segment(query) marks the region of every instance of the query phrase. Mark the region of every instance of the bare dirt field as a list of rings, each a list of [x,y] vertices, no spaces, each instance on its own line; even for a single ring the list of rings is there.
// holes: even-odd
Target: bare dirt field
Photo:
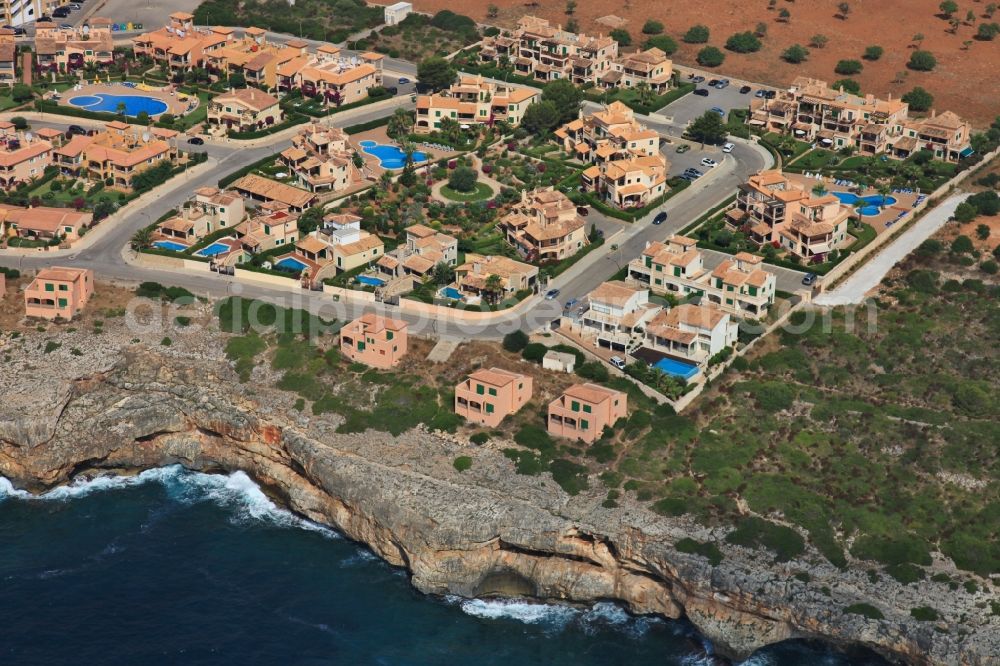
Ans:
[[[664,3],[657,0],[626,0],[622,3],[608,3],[601,0],[578,0],[573,16],[584,32],[606,33],[611,29],[595,19],[612,14],[627,19],[625,26],[637,46],[643,41],[642,28],[646,18],[663,22],[666,32],[681,44],[673,58],[679,63],[693,65],[701,44],[684,44],[680,39],[690,26],[701,23],[711,28],[709,44],[722,48],[730,34],[754,29],[759,22],[768,25],[763,50],[752,54],[726,53],[726,60],[719,70],[731,76],[782,86],[789,84],[796,75],[810,75],[832,82],[843,77],[833,71],[840,59],[857,59],[865,63],[863,73],[851,77],[860,82],[863,91],[882,96],[900,96],[919,84],[934,95],[936,111],[950,109],[968,118],[977,127],[986,127],[1000,112],[1000,95],[994,82],[1000,62],[1000,36],[991,42],[974,39],[979,23],[1000,22],[1000,11],[991,19],[984,18],[988,1],[961,0],[954,17],[963,21],[954,35],[947,19],[939,14],[939,0],[849,0],[850,10],[846,19],[838,18],[838,0],[813,0],[809,2],[778,1],[773,9],[768,9],[768,0],[717,0],[708,5],[700,3]],[[564,25],[569,19],[563,2],[540,3],[537,7],[515,0],[469,0],[458,7],[446,0],[414,0],[415,10],[432,13],[449,8],[482,22],[512,27],[520,16],[532,13]],[[931,51],[939,61],[933,72],[909,71],[905,65],[916,46],[913,36],[924,35],[920,48]],[[809,59],[798,66],[783,62],[779,56],[788,46],[798,43],[810,49]],[[885,54],[876,63],[862,60],[864,49],[872,44],[882,46]],[[830,40],[823,49],[808,47],[811,38],[820,33]],[[489,4],[498,6],[498,18],[489,20],[486,15]],[[791,13],[787,23],[778,19],[782,8]],[[970,9],[976,16],[970,25],[965,19]],[[899,72],[907,72],[902,81],[896,81]]]

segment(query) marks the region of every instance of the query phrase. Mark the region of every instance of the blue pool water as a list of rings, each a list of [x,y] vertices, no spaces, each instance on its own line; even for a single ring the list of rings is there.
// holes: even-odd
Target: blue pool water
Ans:
[[[875,195],[859,196],[849,192],[832,192],[843,204],[856,206],[861,214],[870,216],[879,214],[883,207],[891,206],[897,202],[897,199],[891,196]]]
[[[670,358],[664,357],[653,366],[668,374],[679,377],[686,380],[697,374],[698,370],[696,365]]]
[[[379,159],[381,167],[387,169],[402,169],[405,165],[405,153],[399,147],[390,145],[380,144],[374,141],[366,140],[359,143],[364,152],[373,155]],[[419,151],[415,151],[412,157],[414,165],[428,160],[427,155],[423,152]]]
[[[82,95],[73,97],[68,100],[68,104],[91,111],[117,113],[119,103],[125,103],[125,115],[133,117],[144,111],[150,116],[154,116],[164,113],[169,108],[166,103],[158,99],[141,95],[120,95],[101,93],[93,95]]]
[[[441,293],[444,297],[455,300],[461,300],[463,297],[460,291],[453,287],[446,287],[441,290]]]
[[[180,243],[172,241],[167,241],[157,241],[153,243],[154,246],[163,249],[179,252],[184,251],[188,247]]]
[[[365,285],[374,286],[381,286],[385,284],[385,281],[381,279],[376,277],[364,276],[357,276],[356,280],[360,283]]]
[[[298,273],[307,268],[307,265],[293,257],[286,257],[276,262],[275,266],[278,268]]]
[[[214,243],[195,253],[200,256],[211,257],[227,252],[231,249],[228,245],[221,243]]]

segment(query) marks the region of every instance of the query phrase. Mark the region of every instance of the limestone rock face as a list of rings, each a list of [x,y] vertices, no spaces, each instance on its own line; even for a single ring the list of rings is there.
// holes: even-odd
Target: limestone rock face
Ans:
[[[1000,651],[1000,633],[985,624],[962,638],[909,618],[911,599],[890,580],[871,587],[866,576],[815,563],[772,563],[766,554],[724,545],[725,560],[714,568],[702,557],[677,552],[672,545],[682,537],[719,540],[720,534],[681,519],[665,519],[629,502],[619,509],[602,509],[598,492],[571,498],[548,478],[516,476],[509,461],[491,449],[464,450],[459,444],[416,430],[395,438],[384,433],[341,435],[319,420],[309,421],[281,406],[287,395],[241,386],[225,363],[182,361],[134,348],[105,371],[63,382],[50,409],[30,414],[0,402],[0,474],[35,492],[65,482],[77,473],[104,470],[127,473],[171,463],[206,472],[243,470],[299,514],[338,529],[393,564],[410,570],[413,584],[423,592],[466,596],[505,595],[579,603],[616,599],[635,612],[689,618],[724,654],[741,659],[764,645],[795,637],[819,638],[845,645],[861,644],[914,664],[993,664]],[[887,620],[877,621],[842,613],[842,608],[861,599],[880,601]],[[461,475],[449,464],[459,452],[476,456],[473,468]],[[792,570],[809,570],[812,584],[793,579]],[[835,591],[819,594],[822,585]]]

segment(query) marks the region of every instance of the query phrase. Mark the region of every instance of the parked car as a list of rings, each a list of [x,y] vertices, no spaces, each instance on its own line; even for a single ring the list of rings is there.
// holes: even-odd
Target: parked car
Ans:
[[[742,94],[746,94],[750,92],[751,92],[752,88],[748,85],[743,85],[738,91]]]
[[[730,84],[730,80],[726,79],[722,79],[716,84],[716,88],[721,89],[728,87]]]
[[[700,170],[693,168],[689,168],[685,170],[684,175],[687,175],[696,178],[700,177],[704,175]]]
[[[52,12],[52,16],[55,18],[64,18],[69,16],[70,12],[69,7],[63,6],[55,8]]]
[[[560,292],[560,289],[552,289],[545,293],[545,299],[549,300],[553,300],[557,298]]]
[[[651,224],[659,225],[666,221],[668,214],[666,211],[660,211],[653,219]]]
[[[692,78],[692,82],[697,83],[695,84],[700,83],[705,81],[705,77],[700,75],[697,75]]]
[[[758,98],[762,98],[766,97],[766,91],[762,89],[758,89],[754,94],[754,96]]]
[[[626,362],[622,357],[618,356],[614,356],[610,358],[610,363],[615,367],[621,370],[624,370],[626,366]]]
[[[683,153],[688,152],[690,149],[690,145],[686,144],[679,144],[675,150],[675,152],[680,154]]]
[[[715,88],[718,85],[719,81],[718,79],[712,79],[708,81],[707,86]]]
[[[708,96],[710,91],[706,88],[696,88],[692,93],[698,96]]]
[[[69,125],[66,132],[66,136],[72,136],[78,134],[82,135],[86,135],[87,131],[81,126],[73,124],[75,125]]]
[[[731,153],[735,147],[733,143],[726,143],[723,145],[722,152],[725,153]]]
[[[71,10],[76,11],[82,9],[82,5],[80,3],[74,2],[75,3],[70,3],[67,5]]]
[[[810,286],[814,284],[817,278],[817,275],[813,273],[807,273],[802,277],[801,283],[806,286]]]
[[[205,142],[203,138],[196,136],[194,136],[188,139],[188,143],[192,145],[204,145]]]
[[[688,182],[692,181],[696,178],[695,177],[689,174],[685,173],[677,176],[675,177],[682,180],[690,181]]]
[[[403,85],[407,84],[411,82],[409,78],[405,77],[399,77],[397,81],[399,85]]]
[[[714,168],[718,163],[713,159],[705,157],[701,161],[702,165],[710,168]]]
[[[725,112],[722,108],[718,107],[712,107],[711,110],[712,111],[718,114],[723,117],[725,117]]]
[[[386,87],[386,89],[390,94],[394,96],[398,94],[398,87],[394,86],[390,86]]]
[[[73,29],[73,25],[69,23],[60,23],[59,27],[64,30],[71,30]]]
[[[589,207],[583,206],[577,206],[576,211],[578,215],[583,216],[588,216],[590,211]]]
[[[564,308],[564,309],[568,311],[573,309],[573,307],[577,305],[580,301],[577,299],[570,299],[565,303]]]
[[[769,90],[765,91],[765,98],[769,99],[773,99],[776,97],[777,91],[773,90]]]

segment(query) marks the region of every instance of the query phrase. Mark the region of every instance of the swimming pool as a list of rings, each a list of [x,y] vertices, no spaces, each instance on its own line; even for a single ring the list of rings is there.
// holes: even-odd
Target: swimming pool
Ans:
[[[293,272],[299,273],[308,267],[306,264],[293,257],[286,257],[276,262],[275,267],[279,269],[286,270]]]
[[[697,365],[666,357],[665,357],[656,362],[653,366],[666,373],[687,380],[699,373]]]
[[[177,242],[164,240],[154,242],[153,245],[158,248],[179,252],[181,252],[187,249],[187,246]]]
[[[448,298],[454,300],[462,300],[463,296],[459,290],[453,287],[445,287],[440,292],[443,297]]]
[[[229,245],[222,243],[214,243],[194,253],[197,255],[207,257],[213,257],[230,251],[231,249]]]
[[[382,144],[370,140],[366,140],[359,143],[363,151],[376,157],[379,159],[381,167],[385,169],[400,169],[405,166],[406,158],[406,154],[399,147],[390,145]],[[416,164],[427,161],[428,157],[423,151],[415,151],[412,156],[413,163]]]
[[[832,192],[843,204],[856,206],[858,210],[861,214],[870,216],[879,214],[884,207],[890,206],[896,203],[897,199],[891,196],[875,195],[859,196],[849,192]]]
[[[135,118],[140,112],[145,112],[152,117],[168,111],[168,105],[161,100],[143,95],[120,95],[105,93],[99,93],[92,95],[81,95],[73,97],[68,100],[69,104],[89,111],[118,113],[120,103],[125,105],[125,115]]]
[[[378,287],[384,285],[385,281],[379,278],[361,275],[356,278],[357,282],[365,285],[374,286]]]

